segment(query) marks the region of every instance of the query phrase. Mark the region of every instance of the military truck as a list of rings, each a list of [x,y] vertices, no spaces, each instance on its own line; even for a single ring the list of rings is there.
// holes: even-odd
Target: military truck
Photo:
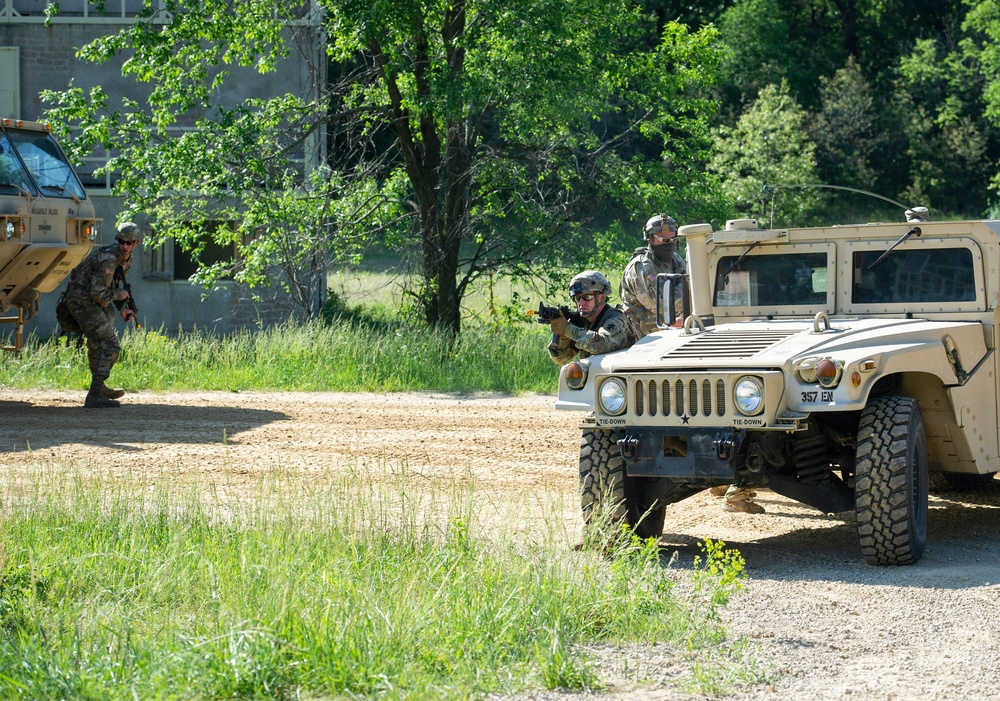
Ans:
[[[926,210],[907,210],[907,222],[785,229],[763,228],[753,219],[731,220],[721,232],[704,223],[680,228],[687,247],[688,275],[676,281],[660,277],[659,330],[624,350],[574,361],[561,369],[556,409],[583,411],[580,469],[584,521],[592,522],[600,512],[628,522],[641,537],[661,535],[667,505],[715,485],[762,486],[829,514],[854,513],[861,551],[868,562],[879,566],[917,563],[926,545],[930,475],[962,487],[989,484],[1000,467],[1000,431],[998,427],[998,294],[1000,290],[1000,221],[927,221]],[[688,309],[672,327],[681,296]]]
[[[20,350],[23,343],[23,326],[38,311],[40,295],[57,289],[77,264],[84,259],[100,236],[101,220],[96,218],[94,206],[61,148],[52,136],[48,126],[35,122],[7,118],[0,120],[0,316],[0,323],[15,325],[13,343],[0,346],[5,350]]]

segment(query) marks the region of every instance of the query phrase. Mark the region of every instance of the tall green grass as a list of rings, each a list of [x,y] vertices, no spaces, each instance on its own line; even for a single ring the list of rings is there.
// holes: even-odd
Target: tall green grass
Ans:
[[[466,329],[455,344],[444,334],[402,324],[378,326],[360,321],[341,320],[300,325],[287,325],[222,337],[202,332],[181,333],[173,338],[157,331],[129,330],[122,335],[123,354],[108,383],[134,390],[256,390],[393,391],[432,390],[464,393],[487,391],[510,393],[555,391],[558,374],[545,349],[549,339],[547,327],[525,323],[491,327],[483,325]],[[0,366],[0,387],[70,389],[87,388],[89,381],[86,352],[53,340],[40,341],[30,336],[21,352],[7,356]]]
[[[707,547],[690,594],[677,595],[672,572],[652,542],[623,539],[604,556],[544,544],[526,546],[481,530],[468,493],[438,489],[436,507],[398,476],[390,483],[362,472],[299,483],[280,472],[264,476],[254,493],[213,491],[159,479],[152,489],[144,479],[106,481],[60,465],[35,466],[26,474],[5,474],[0,484],[5,501],[0,517],[0,698],[45,699],[377,698],[386,699],[466,699],[533,688],[598,688],[602,674],[586,650],[624,643],[668,644],[692,668],[686,683],[717,692],[722,678],[750,674],[738,659],[715,651],[725,638],[717,616],[742,574],[742,560],[717,547]]]

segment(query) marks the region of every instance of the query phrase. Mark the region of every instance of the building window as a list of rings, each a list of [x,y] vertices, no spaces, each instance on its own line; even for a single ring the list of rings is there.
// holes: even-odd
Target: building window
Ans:
[[[168,244],[172,247],[173,274],[173,280],[188,280],[198,270],[198,265],[190,253],[184,250],[175,242],[171,240]],[[205,244],[199,258],[202,265],[211,265],[216,263],[232,261],[237,258],[237,249],[233,243],[221,244],[209,239]],[[212,222],[205,226],[206,230],[215,230],[221,222]],[[238,225],[234,222],[226,224],[232,229]],[[233,275],[224,275],[222,279],[231,280]]]
[[[171,241],[154,247],[144,246],[144,277],[150,279],[168,280],[173,279],[173,242]]]

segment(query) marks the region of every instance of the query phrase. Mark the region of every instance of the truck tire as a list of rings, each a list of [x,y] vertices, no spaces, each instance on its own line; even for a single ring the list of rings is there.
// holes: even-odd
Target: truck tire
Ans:
[[[872,399],[862,412],[859,424],[855,466],[855,493],[857,526],[862,553],[869,563],[875,565],[905,565],[917,563],[922,554],[926,541],[928,506],[928,463],[925,430],[917,400],[908,397],[885,396]]]
[[[582,431],[579,467],[582,512],[585,524],[600,523],[627,524],[641,538],[658,538],[662,532],[665,516],[666,503],[645,498],[642,482],[626,474],[625,463],[616,440],[622,436],[620,431],[588,430]]]

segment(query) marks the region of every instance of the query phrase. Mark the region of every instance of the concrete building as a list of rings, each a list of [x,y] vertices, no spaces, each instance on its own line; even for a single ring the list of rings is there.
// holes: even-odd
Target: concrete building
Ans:
[[[71,81],[85,91],[100,84],[115,107],[122,97],[140,98],[134,80],[122,78],[120,61],[98,65],[77,59],[76,52],[96,37],[119,30],[136,19],[143,6],[142,0],[106,0],[102,13],[88,0],[59,0],[59,13],[46,21],[46,0],[0,0],[0,116],[41,121],[44,110],[38,95],[45,89],[65,90]],[[144,327],[172,333],[179,329],[210,329],[223,333],[277,323],[290,317],[290,306],[279,298],[255,303],[246,288],[226,281],[210,292],[187,280],[194,268],[190,257],[170,242],[155,249],[142,245],[141,264],[134,264],[130,277]],[[290,92],[309,97],[314,94],[325,59],[318,16],[311,11],[287,31],[296,48],[271,74],[235,70],[219,98],[224,104],[236,104],[247,97],[267,97]],[[113,242],[122,202],[111,195],[114,174],[95,176],[94,171],[104,162],[105,154],[97,153],[77,169],[89,196],[93,199],[97,216],[103,219],[101,244]],[[56,328],[54,307],[62,288],[42,296],[39,313],[25,325],[25,332],[48,338]],[[305,168],[322,157],[322,138],[309,143],[303,155]],[[150,227],[153,222],[136,219],[141,226]]]

